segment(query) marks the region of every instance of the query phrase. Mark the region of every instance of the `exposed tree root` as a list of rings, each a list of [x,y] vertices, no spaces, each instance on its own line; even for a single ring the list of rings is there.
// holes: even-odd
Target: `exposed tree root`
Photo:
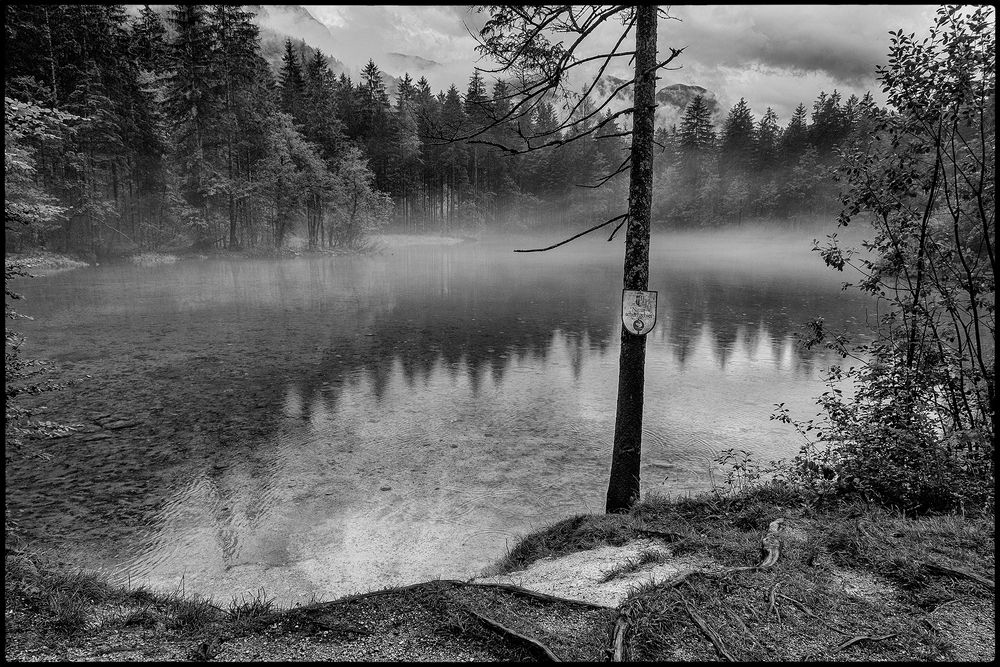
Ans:
[[[932,562],[919,563],[925,569],[935,573],[949,575],[960,578],[964,578],[977,583],[991,590],[995,590],[995,581],[987,579],[967,570],[943,565]]]
[[[862,641],[883,641],[898,636],[894,633],[882,636],[857,636],[847,641],[833,649],[834,653],[841,651],[849,647]]]
[[[772,585],[768,593],[769,606],[765,614],[765,620],[769,619],[771,612],[774,611],[778,621],[780,624],[781,620],[780,613],[777,608],[776,597],[776,592],[781,583],[779,580]]]
[[[778,518],[771,522],[761,542],[761,561],[753,566],[727,568],[715,571],[705,570],[686,570],[660,584],[664,588],[675,588],[692,577],[699,576],[714,578],[724,578],[738,572],[756,571],[771,568],[776,564],[780,556],[780,542],[779,531],[784,519]],[[681,594],[681,599],[689,615],[702,632],[710,639],[720,656],[730,661],[734,661],[719,637],[696,612],[692,609]],[[612,661],[622,661],[624,657],[624,636],[628,624],[627,619],[620,615],[615,625],[613,646],[609,651]],[[777,612],[774,597],[778,583],[774,585],[769,594],[772,608]],[[673,536],[673,532],[665,534]],[[756,617],[756,612],[751,609]]]
[[[780,540],[778,532],[784,519],[778,518],[770,523],[767,531],[765,535],[762,539],[762,545],[761,549],[763,558],[757,567],[762,569],[772,567],[778,560],[780,553]]]
[[[727,615],[740,627],[746,637],[756,646],[761,646],[760,642],[754,634],[749,629],[737,613],[730,610],[726,610]]]
[[[682,602],[688,614],[700,630],[711,642],[720,656],[726,660],[732,662],[736,661],[734,657],[728,652],[720,637],[715,632],[707,623],[688,603],[682,594],[679,593]]]
[[[612,662],[624,662],[624,641],[625,633],[628,628],[628,618],[620,614],[616,622],[614,633],[614,637],[613,648],[611,658]]]
[[[780,556],[780,542],[779,531],[784,519],[778,518],[770,523],[767,531],[762,539],[761,546],[761,560],[757,565],[753,566],[728,568],[722,572],[726,575],[737,572],[755,571],[769,568],[774,566],[777,562]]]
[[[459,586],[468,587],[491,588],[495,588],[507,591],[522,596],[550,602],[555,602],[585,607],[587,608],[607,610],[613,608],[608,606],[582,600],[561,597],[534,591],[511,584],[503,583],[479,582],[454,582]]]
[[[458,607],[469,613],[487,627],[502,636],[519,644],[541,659],[551,661],[561,661],[559,657],[548,647],[540,641],[505,626],[497,621],[462,604],[456,603]]]
[[[849,633],[842,630],[834,626],[820,618],[800,601],[780,593],[776,595],[790,602],[804,613],[829,629],[840,634],[849,636]]]
[[[802,603],[795,599],[780,593],[776,595],[790,602],[802,611],[808,616],[814,619],[818,619],[818,617],[812,612]]]

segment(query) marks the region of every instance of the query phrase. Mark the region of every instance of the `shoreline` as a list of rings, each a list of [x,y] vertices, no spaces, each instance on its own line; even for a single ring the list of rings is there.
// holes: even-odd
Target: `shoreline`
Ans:
[[[184,251],[165,252],[148,250],[114,257],[103,262],[81,260],[77,255],[36,249],[18,253],[5,253],[5,264],[15,261],[26,264],[29,270],[39,270],[51,273],[105,264],[134,264],[140,266],[153,266],[197,259],[224,258],[257,259],[262,258],[290,258],[315,255],[344,256],[376,253],[411,246],[441,245],[448,246],[476,241],[471,237],[466,237],[393,233],[373,235],[367,248],[359,250],[337,249],[307,249],[301,239],[293,239],[293,243],[282,248],[256,248],[236,250],[214,249],[206,252]]]
[[[111,655],[128,660],[190,659],[251,660],[498,660],[545,658],[546,651],[565,660],[601,660],[615,654],[630,660],[713,660],[726,656],[740,660],[991,660],[994,655],[993,515],[927,515],[915,518],[849,501],[813,505],[788,486],[766,485],[727,494],[708,492],[689,499],[646,498],[627,515],[578,515],[527,535],[476,581],[432,580],[278,610],[262,590],[256,596],[235,598],[225,609],[197,595],[115,587],[82,572],[54,571],[7,534],[5,658],[86,660]],[[572,588],[565,592],[555,581],[571,572]],[[606,595],[609,586],[618,586],[614,597]]]

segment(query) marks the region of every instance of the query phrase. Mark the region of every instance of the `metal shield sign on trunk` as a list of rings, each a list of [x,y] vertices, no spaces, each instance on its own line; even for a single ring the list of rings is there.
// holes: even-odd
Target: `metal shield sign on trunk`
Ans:
[[[629,290],[625,289],[623,293],[622,302],[622,318],[623,324],[628,331],[636,335],[646,335],[653,327],[656,320],[656,311],[657,291]]]

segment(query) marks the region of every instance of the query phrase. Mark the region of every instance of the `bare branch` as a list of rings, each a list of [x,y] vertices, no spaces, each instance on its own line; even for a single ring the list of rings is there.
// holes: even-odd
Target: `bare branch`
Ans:
[[[618,169],[611,173],[603,177],[594,185],[580,184],[573,184],[577,187],[596,189],[601,187],[608,181],[627,170],[627,166],[630,162],[631,156],[629,155]]]
[[[628,216],[628,212],[614,217],[606,221],[592,227],[569,238],[560,242],[543,248],[525,249],[515,249],[514,252],[519,252],[523,253],[532,252],[541,252],[550,250],[566,244],[575,239],[606,226],[611,223]]]
[[[619,54],[617,50],[627,34],[628,29],[624,30],[614,48],[610,53],[574,60],[576,50],[585,38],[611,17],[628,8],[622,5],[615,5],[605,9],[592,8],[591,14],[580,24],[572,6],[559,6],[552,9],[540,20],[535,20],[522,10],[511,7],[506,8],[532,27],[520,41],[520,45],[513,55],[503,57],[504,66],[496,70],[476,69],[483,72],[496,73],[506,71],[523,55],[529,43],[535,42],[545,27],[564,32],[576,32],[578,36],[569,47],[561,51],[557,60],[551,68],[547,68],[542,79],[531,83],[525,82],[519,89],[504,98],[509,100],[520,98],[507,113],[484,126],[473,131],[454,135],[450,138],[429,136],[423,138],[449,141],[460,141],[473,139],[514,118],[518,118],[531,111],[541,100],[542,96],[561,87],[561,82],[567,70],[586,62],[604,59],[599,73],[603,73],[612,58],[631,54],[631,52]],[[629,81],[620,86],[594,112],[570,123],[572,115],[597,84],[599,74],[591,84],[586,94],[574,106],[566,120],[562,122],[553,130],[529,138],[524,136],[523,130],[518,130],[530,150],[530,139],[543,137],[574,127],[588,120],[605,108],[619,91],[634,83]],[[496,56],[497,46],[479,36],[477,49],[482,53]],[[569,22],[559,16],[565,12],[569,12]],[[629,25],[629,30],[635,20],[632,16]]]
[[[607,240],[607,242],[611,242],[619,230],[628,222],[629,218],[627,215],[615,228]]]

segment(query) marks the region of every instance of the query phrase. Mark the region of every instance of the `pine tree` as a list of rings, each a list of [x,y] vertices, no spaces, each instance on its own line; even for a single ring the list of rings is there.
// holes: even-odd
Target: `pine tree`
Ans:
[[[828,156],[832,150],[845,136],[845,118],[844,111],[840,104],[841,94],[835,89],[830,95],[821,91],[813,106],[812,121],[809,130],[810,143],[818,149],[820,156]]]
[[[796,108],[790,121],[782,134],[780,142],[781,163],[785,166],[795,164],[800,156],[809,144],[809,132],[806,119],[806,106],[801,102]]]
[[[446,228],[454,220],[457,212],[460,186],[467,182],[468,176],[466,170],[467,147],[463,143],[453,142],[445,148],[443,156],[445,172],[442,187],[442,194],[446,199]],[[452,83],[443,99],[441,120],[444,136],[454,136],[460,133],[466,122],[464,106],[457,88]]]
[[[217,103],[211,69],[213,58],[210,32],[207,23],[207,14],[204,5],[178,5],[169,13],[169,21],[173,25],[175,36],[168,49],[168,74],[164,105],[175,136],[176,156],[181,175],[181,193],[188,205],[194,209],[193,214],[188,216],[188,222],[199,235],[198,242],[205,243],[208,239],[207,185],[212,170],[208,157],[211,141],[209,132],[217,117]]]
[[[166,29],[159,14],[153,10],[148,5],[144,5],[132,27],[132,41],[137,63],[140,68],[158,74],[164,72],[167,62]]]
[[[365,107],[368,113],[372,114],[381,113],[390,106],[385,84],[380,70],[371,58],[361,72]]]
[[[221,153],[218,170],[226,175],[219,190],[225,194],[228,223],[228,244],[231,249],[237,246],[238,218],[237,203],[240,193],[247,189],[243,182],[247,167],[240,165],[241,144],[244,137],[263,130],[250,121],[256,117],[251,110],[256,101],[254,78],[259,70],[259,30],[252,21],[253,15],[234,5],[213,5],[208,24],[212,45],[212,61],[211,74],[219,104],[219,121],[215,130],[220,136]]]
[[[290,39],[286,39],[285,46],[285,52],[283,56],[279,77],[279,90],[280,108],[286,113],[290,114],[294,122],[301,122],[304,90],[304,79],[301,64]]]
[[[702,95],[698,95],[689,103],[682,118],[678,136],[678,166],[680,183],[686,193],[694,193],[699,186],[704,191],[707,176],[713,169],[716,139],[715,131],[711,121],[711,112],[705,103]]]
[[[780,130],[776,113],[769,106],[757,126],[753,165],[754,170],[760,173],[770,171],[777,163],[780,135]]]
[[[407,71],[397,84],[396,110],[401,111],[405,108],[411,107],[416,93],[414,86],[413,81]]]
[[[76,129],[75,143],[79,151],[78,159],[70,163],[76,166],[74,194],[70,216],[82,222],[86,231],[90,251],[96,254],[102,253],[105,228],[115,229],[113,222],[117,215],[117,197],[113,200],[107,195],[110,188],[110,172],[124,151],[123,133],[118,115],[103,83],[98,68],[93,64],[68,97],[65,109],[82,119]]]
[[[303,132],[306,139],[318,147],[321,155],[331,166],[344,140],[343,126],[337,114],[335,92],[336,82],[323,53],[318,48],[306,64],[303,103]]]
[[[408,228],[412,225],[416,196],[418,187],[420,160],[422,144],[419,135],[419,128],[415,113],[417,91],[409,74],[405,73],[403,78],[399,80],[397,88],[395,123],[395,138],[392,143],[393,149],[391,157],[393,192],[399,199],[399,208],[404,226]]]
[[[358,91],[362,124],[362,132],[365,139],[365,151],[370,161],[372,170],[375,175],[375,187],[380,190],[388,189],[389,154],[391,149],[389,145],[392,135],[389,116],[390,104],[382,73],[371,58],[362,71]]]
[[[464,109],[468,125],[472,128],[478,128],[486,126],[492,117],[485,86],[478,70],[476,70],[470,79],[464,102]],[[468,171],[471,175],[474,199],[478,200],[480,193],[480,161],[481,145],[472,143],[468,152],[470,160],[468,167]]]
[[[754,149],[754,120],[750,109],[744,98],[740,98],[739,102],[731,109],[724,123],[721,142],[720,171],[724,174],[744,174],[748,173],[752,164]]]
[[[713,148],[716,140],[715,131],[711,122],[711,112],[705,103],[703,95],[696,95],[686,108],[682,118],[679,133],[679,145],[684,153],[700,152]]]

